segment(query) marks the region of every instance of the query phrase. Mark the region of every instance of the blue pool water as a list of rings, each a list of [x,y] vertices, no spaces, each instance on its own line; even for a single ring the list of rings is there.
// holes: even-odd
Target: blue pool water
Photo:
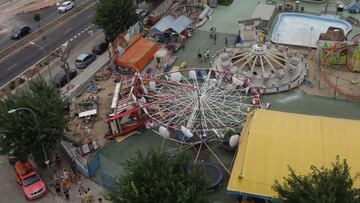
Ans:
[[[335,27],[342,28],[346,36],[351,30],[352,26],[346,21],[334,17],[324,16],[318,16],[300,13],[282,13],[278,15],[277,21],[274,27],[271,39],[272,42],[276,43],[292,45],[312,47],[316,47],[316,43],[319,38],[320,33],[325,33],[329,27]]]

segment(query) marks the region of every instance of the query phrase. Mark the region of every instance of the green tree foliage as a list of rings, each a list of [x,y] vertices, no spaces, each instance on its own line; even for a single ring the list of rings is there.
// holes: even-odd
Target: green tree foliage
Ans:
[[[177,157],[170,158],[165,154],[163,154],[152,148],[146,156],[140,152],[137,152],[136,157],[127,161],[125,164],[126,174],[120,177],[115,181],[116,191],[111,191],[107,192],[105,197],[112,202],[117,203],[151,203],[155,202],[160,203],[198,203],[207,202],[204,196],[206,192],[207,182],[201,170],[197,166],[193,166],[188,155],[183,153],[176,156]]]
[[[360,190],[353,188],[354,181],[358,178],[359,174],[356,174],[353,178],[350,174],[350,168],[345,159],[341,162],[338,156],[336,162],[332,163],[332,167],[328,168],[311,166],[309,175],[297,175],[295,171],[289,166],[290,173],[289,176],[284,178],[284,183],[280,184],[277,180],[273,186],[273,188],[277,194],[274,202],[289,203],[306,203],[310,202],[315,203],[360,203]]]
[[[97,5],[96,12],[93,18],[93,22],[105,31],[108,35],[114,39],[116,36],[126,30],[128,27],[136,22],[138,18],[135,11],[134,0],[99,0]]]
[[[42,147],[43,144],[49,159],[55,150],[55,144],[64,136],[64,129],[68,122],[68,113],[65,109],[65,104],[68,102],[60,95],[60,90],[56,88],[42,79],[30,81],[29,90],[20,90],[1,101],[0,102],[0,135],[1,133],[0,145],[5,148],[13,144],[13,148],[19,156],[20,159],[25,160],[31,155],[39,166],[44,166],[45,157]],[[21,108],[22,107],[28,108],[34,111],[38,122],[39,128],[37,128],[34,116],[30,111],[24,110],[20,110],[10,114],[7,112],[11,109]]]

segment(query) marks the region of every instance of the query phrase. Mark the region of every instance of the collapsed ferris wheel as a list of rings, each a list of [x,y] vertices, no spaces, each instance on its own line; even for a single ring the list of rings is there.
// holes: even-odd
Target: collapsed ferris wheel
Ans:
[[[131,112],[130,118],[137,117],[136,121],[143,120],[145,125],[148,129],[152,129],[163,138],[163,145],[166,139],[178,143],[181,149],[191,148],[192,146],[199,145],[195,163],[203,145],[216,156],[211,149],[208,143],[215,141],[220,143],[224,141],[227,132],[232,132],[229,142],[229,146],[236,147],[239,140],[239,134],[245,123],[247,114],[256,108],[262,107],[258,93],[253,87],[249,80],[243,78],[230,72],[222,72],[211,69],[185,69],[162,74],[156,77],[152,77],[137,75],[131,76],[128,80],[132,84],[128,95],[123,97],[128,98],[133,102],[133,106],[124,108],[126,112],[119,112],[121,116],[116,117],[122,119],[115,126],[123,125],[130,121],[124,121],[127,112]],[[224,167],[220,160],[217,158],[220,163]]]

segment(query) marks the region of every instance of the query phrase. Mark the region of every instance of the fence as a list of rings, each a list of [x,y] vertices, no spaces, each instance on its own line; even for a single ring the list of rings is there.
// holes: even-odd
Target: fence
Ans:
[[[80,172],[87,177],[94,177],[97,171],[100,167],[100,162],[99,153],[98,151],[94,152],[90,158],[88,159],[83,158],[76,150],[76,149],[70,142],[62,140],[60,143],[60,148],[64,153],[68,159],[75,163],[76,169]]]

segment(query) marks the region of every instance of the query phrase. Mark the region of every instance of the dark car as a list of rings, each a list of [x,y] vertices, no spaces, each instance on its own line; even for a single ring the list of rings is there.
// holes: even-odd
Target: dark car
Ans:
[[[28,26],[22,26],[24,27],[19,27],[14,29],[11,33],[10,38],[13,39],[20,39],[25,36],[31,32],[31,28]]]
[[[7,155],[8,155],[8,161],[10,165],[15,165],[15,162],[18,161],[18,157],[15,151],[13,149],[9,151]]]
[[[62,71],[55,75],[54,79],[53,80],[54,85],[59,88],[63,87],[68,83],[67,78],[67,77],[64,71]],[[69,77],[70,81],[71,80],[77,76],[77,71],[75,70],[70,70]]]
[[[93,54],[100,55],[104,53],[108,48],[108,42],[103,42],[99,44],[98,44],[93,47],[92,52]]]
[[[85,68],[94,61],[96,60],[96,55],[91,53],[84,53],[86,54],[82,54],[77,57],[75,61],[75,67],[80,69],[84,69]]]

